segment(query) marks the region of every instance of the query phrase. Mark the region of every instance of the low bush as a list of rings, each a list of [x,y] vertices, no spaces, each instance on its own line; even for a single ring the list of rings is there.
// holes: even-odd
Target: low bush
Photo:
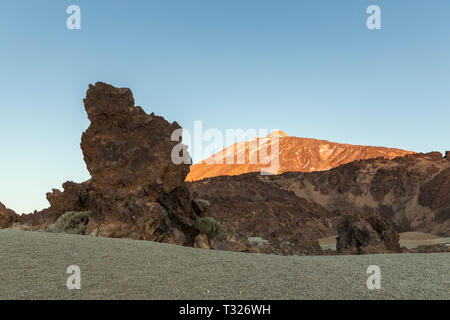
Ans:
[[[44,231],[56,233],[62,233],[75,234],[84,235],[89,219],[90,211],[81,212],[77,212],[73,211],[74,212],[68,212],[64,214],[52,225],[46,227]]]
[[[223,241],[227,239],[227,233],[224,227],[212,217],[204,217],[206,218],[201,218],[196,221],[194,225],[194,228],[200,232],[202,234],[203,234],[207,235],[209,239],[216,239],[220,241]]]
[[[15,222],[11,227],[12,230],[17,231],[32,231],[31,227],[27,224],[23,224]]]

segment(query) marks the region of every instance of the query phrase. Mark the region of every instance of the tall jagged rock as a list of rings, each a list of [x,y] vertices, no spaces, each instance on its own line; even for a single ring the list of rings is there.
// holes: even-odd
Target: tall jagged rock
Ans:
[[[11,227],[14,223],[18,221],[19,215],[16,214],[13,210],[9,209],[4,205],[0,202],[0,229],[3,229]]]
[[[189,165],[174,163],[171,158],[172,150],[179,142],[170,140],[173,132],[181,128],[176,122],[170,123],[153,113],[148,116],[141,107],[134,105],[134,99],[131,90],[126,88],[118,88],[99,82],[89,86],[84,103],[91,124],[82,137],[81,146],[86,164],[92,178],[92,184],[95,191],[95,199],[97,210],[90,219],[87,232],[105,236],[162,241],[171,243],[192,245],[197,232],[193,228],[196,216],[192,206],[192,196],[184,181],[189,171]]]

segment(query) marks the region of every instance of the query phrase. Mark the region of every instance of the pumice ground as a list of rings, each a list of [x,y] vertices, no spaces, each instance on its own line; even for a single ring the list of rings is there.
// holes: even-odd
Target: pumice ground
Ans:
[[[39,232],[0,230],[0,299],[450,299],[450,253],[357,255],[349,256],[285,256],[206,250],[153,242]],[[81,273],[81,290],[69,290],[66,285],[69,275],[65,272],[70,265],[79,265]],[[365,272],[370,265],[379,265],[381,273],[381,289],[367,289],[367,281],[370,275]]]

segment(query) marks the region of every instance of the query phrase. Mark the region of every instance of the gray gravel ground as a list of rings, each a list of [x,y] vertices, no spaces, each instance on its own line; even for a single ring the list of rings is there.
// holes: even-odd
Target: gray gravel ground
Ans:
[[[423,254],[403,254],[348,256],[293,256],[289,257],[196,249],[151,242],[34,232],[0,230],[0,299],[446,299],[450,299],[450,253]],[[66,286],[68,265],[78,265],[81,269],[81,290],[68,290]],[[366,271],[369,265],[378,265],[381,269],[381,290],[367,290],[366,282],[369,275]]]

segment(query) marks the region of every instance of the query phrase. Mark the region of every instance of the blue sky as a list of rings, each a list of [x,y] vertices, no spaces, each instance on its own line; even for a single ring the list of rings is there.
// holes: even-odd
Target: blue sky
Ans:
[[[204,128],[280,129],[291,135],[355,144],[388,146],[423,152],[449,150],[450,86],[450,0],[371,1],[265,0],[164,0],[159,1],[43,0],[37,1],[11,0],[0,3],[0,201],[20,213],[48,207],[44,194],[67,180],[80,182],[89,178],[79,146],[81,134],[89,125],[82,103],[88,84],[102,81],[133,89],[136,104],[192,131],[194,120],[202,120]],[[382,30],[366,29],[366,7],[375,3],[381,7]],[[73,3],[81,7],[81,30],[68,30],[66,8]]]

